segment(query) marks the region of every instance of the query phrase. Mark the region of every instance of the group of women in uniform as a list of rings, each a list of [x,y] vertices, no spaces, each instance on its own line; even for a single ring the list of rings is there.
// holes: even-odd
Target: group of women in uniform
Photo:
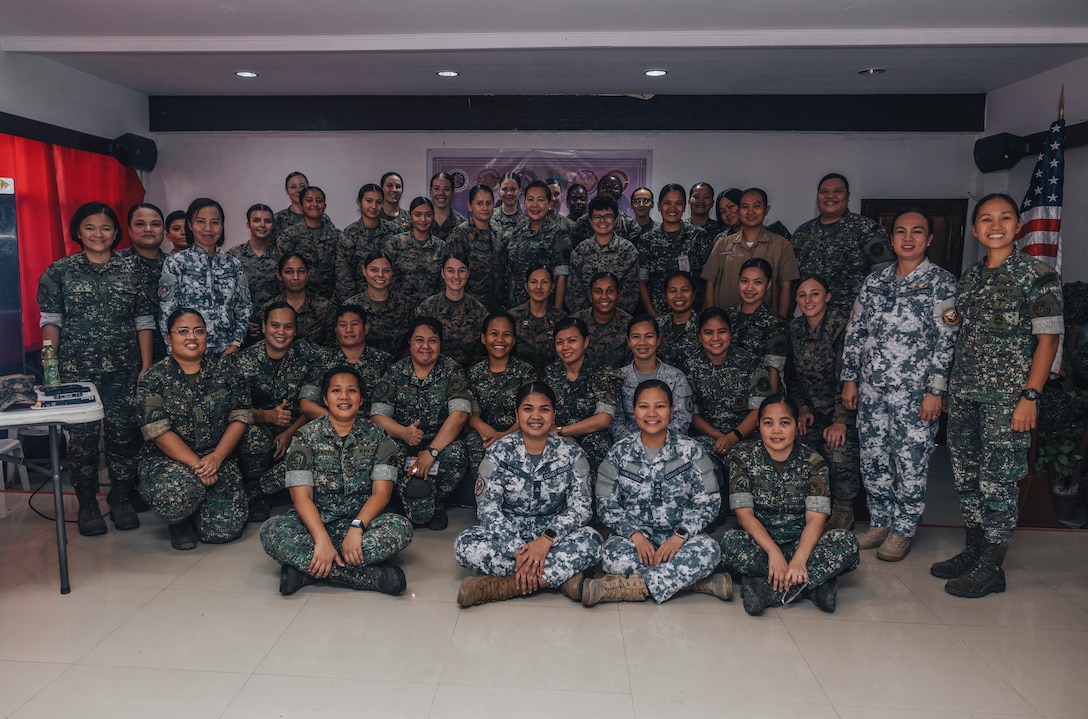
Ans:
[[[429,194],[400,207],[403,180],[394,172],[358,191],[360,220],[340,233],[325,216],[325,194],[296,172],[285,183],[292,205],[277,213],[257,204],[247,212],[248,242],[222,253],[224,216],[215,200],[197,199],[183,216],[190,247],[164,257],[158,277],[149,269],[168,222],[153,205],[132,208],[128,233],[149,224],[145,253],[114,254],[122,229],[109,206],[88,203],[73,216],[70,234],[84,250],[49,267],[39,287],[43,334],[58,346],[63,381],[94,380],[103,398],[115,528],[136,528],[143,499],[168,524],[175,549],[236,539],[247,521],[261,520],[261,542],[281,565],[280,590],[287,595],[316,580],[397,594],[407,586],[403,570],[388,563],[419,528],[444,529],[459,486],[473,486],[481,524],[455,539],[456,559],[481,574],[465,579],[458,598],[463,607],[552,588],[588,606],[609,601],[665,600],[683,589],[732,598],[731,575],[744,578],[744,607],[751,615],[805,595],[826,612],[836,607],[836,577],[856,567],[859,544],[891,562],[905,556],[922,511],[927,464],[945,394],[949,396],[953,465],[968,532],[963,553],[932,568],[954,595],[977,596],[1005,589],[1001,565],[1015,522],[1015,486],[1061,327],[1061,288],[1054,275],[1014,250],[1018,206],[1005,195],[982,198],[971,225],[987,256],[959,282],[925,259],[933,228],[920,212],[897,217],[890,242],[895,262],[870,274],[855,297],[836,298],[843,275],[800,274],[790,242],[763,226],[770,205],[761,189],[717,195],[717,226],[706,211],[712,187],[666,185],[658,196],[661,225],[649,220],[647,187],[633,191],[635,218],[618,212],[622,181],[608,175],[585,205],[580,184],[567,188],[568,203],[586,214],[556,215],[562,187],[503,176],[500,207],[486,184],[469,190],[470,219],[450,209],[453,178],[437,173]],[[84,535],[102,533],[91,434],[75,432],[69,456]],[[840,221],[858,222],[846,211],[839,174],[820,182],[821,221],[808,235],[826,244]],[[872,525],[855,539],[851,501],[864,474]],[[293,507],[268,519],[268,499],[286,489]],[[740,525],[716,541],[709,536],[730,510]],[[170,353],[153,364],[156,336],[164,338]],[[860,251],[876,240],[848,236],[848,250]]]

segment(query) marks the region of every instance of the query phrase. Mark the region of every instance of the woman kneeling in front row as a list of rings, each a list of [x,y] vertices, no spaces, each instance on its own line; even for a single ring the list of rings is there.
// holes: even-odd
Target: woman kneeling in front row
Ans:
[[[286,479],[294,507],[285,514],[264,522],[259,534],[265,552],[282,564],[279,592],[288,596],[304,586],[324,579],[336,585],[397,595],[403,592],[407,583],[402,569],[382,564],[409,545],[414,530],[403,516],[384,512],[392,493],[401,454],[397,445],[381,428],[359,413],[363,398],[361,377],[354,368],[343,366],[334,368],[323,376],[321,395],[328,414],[300,428],[285,457]]]
[[[820,454],[796,442],[798,409],[794,399],[777,394],[767,397],[759,407],[759,441],[740,443],[730,454],[730,502],[741,528],[727,531],[721,539],[722,565],[734,575],[743,575],[743,603],[746,613],[759,616],[770,605],[787,604],[805,591],[821,611],[835,611],[837,576],[853,570],[858,565],[859,551],[857,541],[850,532],[841,529],[823,530],[831,508],[827,465]]]
[[[531,594],[543,588],[555,588],[574,601],[582,600],[582,571],[598,562],[603,539],[595,529],[585,526],[592,517],[589,462],[579,445],[553,434],[556,396],[550,387],[542,382],[528,382],[519,389],[515,401],[519,430],[491,444],[479,469],[476,493],[480,526],[465,530],[455,539],[454,551],[459,564],[484,574],[463,579],[457,602],[464,607]]]
[[[725,600],[732,598],[731,580],[727,574],[712,573],[720,560],[720,551],[715,541],[701,530],[718,515],[721,501],[714,466],[698,442],[668,429],[673,412],[673,395],[668,385],[660,380],[646,380],[634,390],[633,412],[639,431],[616,442],[601,465],[596,485],[599,518],[613,532],[602,550],[602,564],[607,576],[585,581],[581,600],[586,607],[602,602],[642,601],[649,595],[659,604],[683,589],[711,594]]]

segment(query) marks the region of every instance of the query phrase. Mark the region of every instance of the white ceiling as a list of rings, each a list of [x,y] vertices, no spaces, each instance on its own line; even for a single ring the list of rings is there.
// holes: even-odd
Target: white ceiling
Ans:
[[[688,94],[969,93],[986,92],[1088,55],[1088,0],[757,0],[741,3],[718,0],[519,0],[405,0],[379,3],[338,0],[0,0],[0,51],[35,53],[147,94],[406,94]],[[858,76],[858,69],[881,66],[888,72],[874,77]],[[643,72],[658,66],[670,71],[665,78],[646,78]],[[256,80],[241,80],[232,74],[242,68],[260,73]],[[457,69],[462,76],[447,80],[434,75],[439,69]]]

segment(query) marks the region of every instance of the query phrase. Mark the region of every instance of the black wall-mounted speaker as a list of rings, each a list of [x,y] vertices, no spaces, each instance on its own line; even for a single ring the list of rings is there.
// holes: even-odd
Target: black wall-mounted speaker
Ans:
[[[133,134],[127,133],[113,140],[110,145],[110,154],[125,166],[144,171],[152,171],[157,163],[157,146],[153,140]]]
[[[1029,144],[1025,138],[1008,133],[1002,133],[977,140],[974,146],[974,160],[977,167],[981,172],[986,173],[1012,169],[1019,161],[1029,153]]]

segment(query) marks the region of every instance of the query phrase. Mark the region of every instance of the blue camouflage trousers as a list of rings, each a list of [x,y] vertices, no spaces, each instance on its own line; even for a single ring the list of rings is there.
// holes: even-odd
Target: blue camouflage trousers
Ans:
[[[959,495],[962,514],[966,527],[983,527],[985,540],[989,543],[1007,543],[1012,537],[1018,518],[1018,481],[1026,475],[1028,450],[1031,442],[1031,432],[1015,432],[1012,428],[1012,416],[1016,401],[985,403],[954,396],[949,399],[948,446],[952,464],[954,487]]]
[[[437,473],[429,476],[423,480],[426,485],[424,496],[414,497],[411,488],[404,492],[410,480],[419,479],[410,476],[405,472],[398,472],[397,488],[407,517],[414,524],[421,524],[429,521],[434,514],[436,505],[440,505],[464,477],[468,464],[468,458],[464,443],[459,439],[454,441],[440,452],[436,460],[438,467]],[[411,458],[427,447],[426,443],[417,447],[407,447],[398,441],[406,457]]]
[[[291,508],[287,513],[268,519],[260,528],[260,541],[266,553],[281,564],[286,564],[307,574],[316,544],[295,509]],[[371,566],[392,558],[409,545],[413,534],[412,525],[402,516],[391,513],[384,513],[374,518],[363,533],[362,540],[363,566]],[[337,518],[324,524],[334,546],[339,552],[353,518]]]
[[[673,558],[655,567],[651,567],[642,563],[633,542],[628,538],[612,534],[605,543],[601,555],[602,567],[606,573],[628,576],[636,572],[642,576],[655,602],[659,604],[665,601],[681,590],[711,574],[718,565],[721,554],[717,542],[707,534],[699,533],[690,535]],[[646,536],[657,547],[672,536],[672,531],[658,531]]]
[[[810,588],[815,587],[834,577],[855,570],[859,561],[859,550],[856,538],[851,532],[839,528],[825,531],[817,542],[806,563]],[[769,573],[768,555],[754,540],[750,534],[742,529],[733,529],[724,533],[721,540],[721,557],[722,569],[736,576],[750,576],[766,579]],[[788,562],[796,551],[798,540],[776,541]]]
[[[500,533],[481,526],[472,527],[461,532],[455,540],[454,551],[459,565],[483,574],[494,576],[509,576],[515,574],[516,564],[515,555],[518,549],[526,543],[539,538],[547,526],[546,522],[531,521],[546,518],[527,517],[513,520],[519,526],[516,534]],[[545,558],[543,576],[549,587],[556,588],[576,574],[597,563],[603,542],[600,533],[588,526],[579,528],[556,540]]]
[[[867,494],[867,503],[873,527],[888,528],[893,534],[913,538],[924,509],[929,464],[939,423],[922,421],[918,415],[925,390],[915,391],[904,389],[874,388],[863,383],[859,390],[858,415],[862,477]]]
[[[169,524],[177,524],[193,515],[199,540],[206,543],[226,543],[239,537],[247,521],[248,507],[237,462],[232,456],[220,465],[217,483],[206,487],[187,465],[162,455],[152,455],[141,458],[139,463],[140,493],[159,517]]]
[[[106,458],[111,484],[127,492],[137,480],[137,455],[143,443],[135,416],[133,394],[137,378],[138,370],[101,373],[79,378],[83,381],[93,382],[98,390],[104,409],[104,421],[71,425],[68,429],[70,440],[67,445],[66,462],[73,487],[78,493],[96,493],[98,486],[99,438],[100,426],[103,432]]]

